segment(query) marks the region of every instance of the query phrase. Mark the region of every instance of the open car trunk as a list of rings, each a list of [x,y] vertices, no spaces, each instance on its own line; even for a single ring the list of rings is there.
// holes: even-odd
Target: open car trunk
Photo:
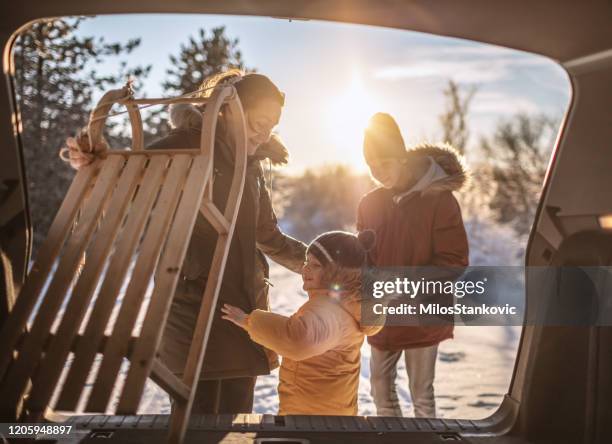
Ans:
[[[0,299],[0,324],[4,321],[24,280],[31,249],[31,235],[20,133],[20,117],[16,108],[11,47],[19,28],[38,18],[75,15],[129,13],[201,13],[254,15],[360,23],[412,30],[479,41],[544,55],[562,64],[572,81],[573,97],[562,126],[545,179],[542,196],[530,236],[526,258],[526,266],[573,264],[611,266],[609,236],[599,223],[601,215],[612,214],[611,164],[612,160],[612,3],[605,0],[586,2],[560,0],[488,2],[484,0],[404,1],[277,1],[247,2],[236,0],[198,2],[194,1],[125,0],[119,3],[75,1],[44,2],[26,1],[2,3],[0,37],[4,49],[2,63],[6,81],[0,84],[0,177],[5,192],[0,205],[0,243],[3,269]],[[447,442],[496,443],[548,442],[553,443],[603,443],[612,441],[612,327],[567,328],[526,326],[523,331],[512,382],[502,405],[494,415],[484,420],[466,420],[353,417],[280,417],[271,415],[193,416],[184,442],[368,443],[373,442],[443,443]],[[62,442],[112,442],[150,443],[166,441],[168,415],[116,416],[74,416],[68,420],[78,431]],[[528,292],[527,299],[538,296]],[[61,420],[52,414],[49,420]]]

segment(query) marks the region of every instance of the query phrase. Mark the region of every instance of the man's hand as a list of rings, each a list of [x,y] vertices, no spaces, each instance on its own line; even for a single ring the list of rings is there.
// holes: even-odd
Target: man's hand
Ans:
[[[242,328],[246,330],[247,326],[248,315],[244,311],[237,307],[225,303],[221,310],[224,314],[222,318],[232,322]]]

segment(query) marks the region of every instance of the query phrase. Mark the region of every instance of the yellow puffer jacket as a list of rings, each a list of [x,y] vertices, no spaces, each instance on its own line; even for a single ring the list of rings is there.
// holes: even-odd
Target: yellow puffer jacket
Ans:
[[[278,353],[283,357],[281,366],[279,387],[280,415],[302,414],[309,415],[357,415],[357,398],[360,369],[360,350],[365,335],[372,335],[378,332],[381,327],[363,327],[359,326],[360,310],[358,295],[332,295],[325,291],[310,294],[309,299],[296,313],[289,317],[262,310],[255,310],[248,316],[247,331],[254,341]]]

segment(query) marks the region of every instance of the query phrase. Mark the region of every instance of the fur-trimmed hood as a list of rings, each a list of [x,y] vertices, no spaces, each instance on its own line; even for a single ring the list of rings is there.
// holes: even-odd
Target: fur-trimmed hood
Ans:
[[[198,108],[191,104],[174,104],[170,106],[170,124],[173,129],[182,130],[193,130],[200,131],[202,124],[202,114]],[[289,156],[289,152],[280,137],[276,134],[272,134],[270,140],[259,147],[253,157],[258,160],[270,159],[274,165],[282,165],[287,164]]]
[[[463,157],[457,150],[450,145],[445,143],[422,143],[408,150],[408,157],[410,164],[419,165],[422,172],[415,185],[400,194],[394,195],[394,200],[397,204],[406,197],[416,192],[424,194],[443,191],[458,191],[462,189],[468,181],[469,177]]]
[[[170,124],[173,129],[194,129],[198,130],[201,129],[202,121],[202,115],[196,106],[190,104],[181,103],[170,105],[169,109],[170,119]]]

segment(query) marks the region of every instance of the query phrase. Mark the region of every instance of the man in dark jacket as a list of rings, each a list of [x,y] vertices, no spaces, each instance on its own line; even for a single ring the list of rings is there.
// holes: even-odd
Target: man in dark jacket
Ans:
[[[267,157],[279,162],[286,162],[287,152],[277,138],[273,138],[258,148],[254,156],[249,156],[243,195],[222,281],[217,307],[230,304],[249,312],[255,309],[268,309],[268,267],[264,254],[294,272],[300,272],[305,258],[306,245],[280,232],[267,189],[260,160]],[[220,311],[216,309],[193,407],[192,413],[238,413],[252,411],[254,387],[257,375],[269,374],[278,364],[278,357],[272,352],[253,342],[245,332],[222,319]],[[196,222],[160,349],[160,359],[177,375],[182,375],[203,295],[218,234],[200,213]],[[217,128],[215,145],[213,201],[222,210],[225,206],[233,174],[234,154],[221,121]],[[195,109],[184,108],[171,113],[179,117],[170,135],[151,145],[148,149],[197,148],[200,144],[200,112]]]
[[[239,307],[247,312],[257,309],[268,310],[268,267],[264,254],[291,270],[299,273],[305,260],[306,245],[282,233],[279,229],[266,186],[260,161],[267,158],[277,164],[287,162],[288,153],[279,138],[272,136],[272,129],[278,124],[284,103],[284,95],[270,79],[263,75],[255,73],[244,74],[238,70],[229,70],[206,79],[200,91],[206,98],[219,84],[232,85],[240,99],[245,120],[247,160],[244,188],[219,294],[218,307],[226,303]],[[251,413],[256,376],[266,374],[278,365],[278,357],[272,352],[251,341],[248,335],[221,318],[221,312],[216,309],[191,413]],[[159,357],[173,373],[181,377],[185,366],[214,253],[218,234],[204,217],[198,214],[159,350]],[[234,134],[226,128],[227,123],[237,118],[231,108],[223,108],[218,116],[215,134],[213,169],[213,202],[223,212],[228,197],[234,170]],[[199,149],[201,141],[202,113],[190,103],[172,106],[170,112],[173,129],[169,135],[150,145],[147,149]],[[98,154],[109,148],[105,142],[95,147],[89,147],[87,134],[84,130],[77,139],[71,138],[66,141],[71,166],[77,169],[92,162]]]
[[[466,174],[458,154],[450,146],[422,145],[407,151],[398,126],[390,115],[379,113],[372,118],[364,140],[364,154],[372,175],[382,186],[364,196],[359,205],[357,226],[359,230],[374,229],[377,235],[376,245],[370,255],[372,265],[379,267],[404,267],[413,266],[442,267],[446,270],[461,270],[468,265],[468,243],[459,205],[452,193],[462,187],[466,179]],[[405,359],[415,417],[435,417],[435,405],[433,385],[438,344],[442,341],[453,337],[453,324],[448,323],[434,326],[386,326],[376,335],[367,338],[372,348],[371,365],[371,389],[379,416],[402,416],[395,385],[397,363],[403,351]],[[459,277],[460,271],[452,278]]]

